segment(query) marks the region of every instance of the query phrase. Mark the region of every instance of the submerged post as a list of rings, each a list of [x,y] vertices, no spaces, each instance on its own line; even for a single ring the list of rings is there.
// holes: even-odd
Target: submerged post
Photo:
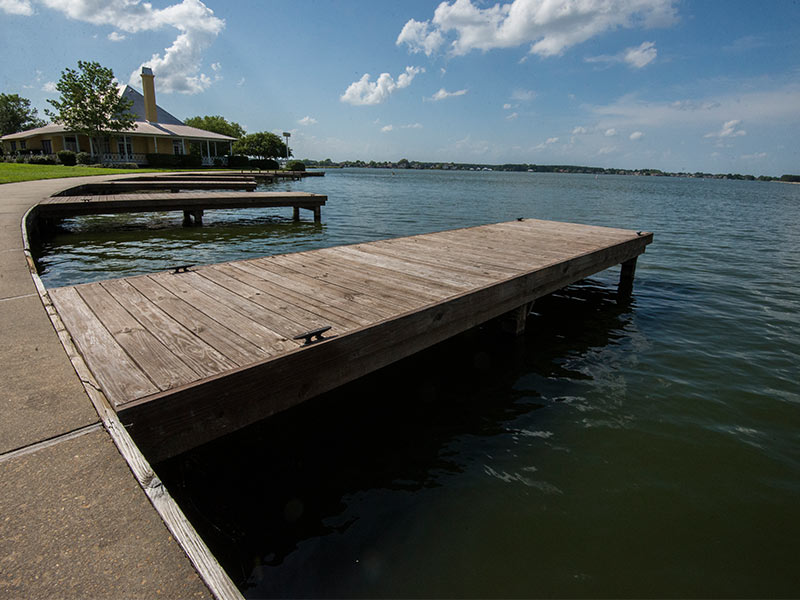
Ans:
[[[619,302],[626,302],[631,298],[633,287],[633,283],[635,272],[637,257],[635,257],[627,261],[621,263],[620,281],[619,281],[617,297]]]
[[[531,312],[534,302],[531,301],[507,313],[501,317],[500,326],[503,332],[511,334],[515,336],[519,336],[525,333],[527,318]]]

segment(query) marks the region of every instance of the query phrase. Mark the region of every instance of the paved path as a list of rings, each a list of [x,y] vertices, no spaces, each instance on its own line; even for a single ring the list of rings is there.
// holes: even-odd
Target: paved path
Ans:
[[[111,179],[105,176],[0,184],[0,362],[2,373],[0,400],[0,598],[211,598],[212,594],[166,526],[112,440],[76,374],[44,308],[28,268],[20,225],[27,210],[45,197],[68,186]]]

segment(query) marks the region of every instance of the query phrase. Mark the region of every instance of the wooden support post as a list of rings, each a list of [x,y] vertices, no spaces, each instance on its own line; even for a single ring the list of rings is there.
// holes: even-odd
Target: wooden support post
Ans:
[[[184,210],[183,225],[184,227],[188,227],[192,225],[191,215],[191,211],[187,210]]]
[[[200,209],[198,210],[193,211],[194,225],[197,226],[202,226],[203,222],[204,210]]]
[[[300,208],[297,206],[293,206],[293,220],[295,221],[299,221],[300,219]]]
[[[626,302],[631,298],[637,258],[637,256],[625,262],[621,263],[621,269],[617,295],[620,302]]]
[[[317,206],[313,208],[314,216],[314,222],[316,223],[320,223],[321,221],[321,207]]]
[[[200,209],[201,210],[184,210],[183,227],[197,226],[202,226],[202,222],[204,213],[204,210]]]
[[[521,306],[516,309],[511,311],[500,318],[500,325],[503,332],[518,336],[524,334],[526,327],[527,318],[532,309],[534,302],[532,301]]]

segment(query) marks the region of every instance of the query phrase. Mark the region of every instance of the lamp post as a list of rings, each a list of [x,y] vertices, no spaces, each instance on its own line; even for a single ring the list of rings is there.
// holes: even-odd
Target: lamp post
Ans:
[[[289,153],[289,138],[292,135],[288,132],[283,132],[283,136],[285,137],[286,141],[286,159],[288,165]]]

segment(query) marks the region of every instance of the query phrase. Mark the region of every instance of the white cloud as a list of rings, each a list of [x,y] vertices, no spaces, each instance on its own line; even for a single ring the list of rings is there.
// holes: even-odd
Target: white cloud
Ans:
[[[506,110],[510,110],[512,107],[513,106],[509,103],[505,103],[503,106],[503,109]]]
[[[299,120],[298,123],[304,126],[312,125],[317,123],[316,119],[310,116],[305,116],[305,117]]]
[[[612,146],[607,146],[599,149],[597,153],[599,155],[606,155],[612,153],[616,151],[616,147]]]
[[[407,124],[396,127],[390,124],[385,126],[381,128],[381,132],[386,133],[390,132],[396,129],[421,129],[423,128],[422,124],[416,123]]]
[[[742,155],[740,158],[743,160],[759,160],[767,157],[769,155],[765,152],[758,152],[758,153]]]
[[[558,142],[559,138],[560,137],[551,137],[546,140],[545,144],[549,145]]]
[[[423,125],[422,124],[417,122],[418,123],[409,124],[401,126],[402,128],[407,129],[422,129]]]
[[[423,52],[430,56],[444,45],[450,34],[449,52],[453,55],[464,55],[473,50],[486,51],[499,48],[511,48],[530,43],[530,53],[542,56],[559,55],[569,48],[605,32],[622,27],[626,28],[664,26],[672,24],[676,18],[675,0],[577,0],[569,2],[550,0],[517,0],[484,8],[474,5],[472,0],[454,0],[438,4],[431,20],[419,21],[412,19],[406,23],[396,41],[398,45],[405,43],[411,52]]]
[[[602,55],[584,58],[585,62],[592,63],[625,63],[634,68],[642,68],[653,61],[657,56],[657,52],[654,42],[643,42],[640,46],[628,48],[621,52],[615,55]]]
[[[203,55],[225,26],[224,20],[220,19],[200,0],[185,0],[160,8],[155,8],[151,3],[138,0],[38,0],[45,6],[62,13],[69,18],[99,26],[111,26],[120,31],[133,34],[143,31],[153,31],[171,27],[177,30],[178,34],[171,46],[165,49],[163,55],[155,54],[147,61],[141,64],[130,76],[129,83],[136,86],[140,85],[141,66],[150,66],[157,78],[158,91],[166,93],[175,92],[194,94],[207,89],[214,80],[200,71]],[[118,37],[115,41],[121,39],[122,34],[114,32]]]
[[[604,136],[607,137],[612,137],[617,135],[617,131],[613,128],[609,128],[604,132]]]
[[[657,58],[657,51],[654,42],[643,42],[640,46],[633,48],[629,48],[624,51],[623,58],[626,63],[635,68],[642,68]]]
[[[213,71],[217,72],[221,70],[221,63],[217,62],[211,64],[211,67]]]
[[[517,112],[513,112],[506,117],[506,119],[510,120],[514,120],[515,119],[519,116]]]
[[[424,68],[407,66],[404,72],[399,75],[396,81],[387,73],[383,73],[372,83],[369,74],[365,74],[357,81],[351,83],[340,98],[341,101],[354,105],[374,105],[382,103],[395,91],[409,86],[417,74],[424,72]]]
[[[585,127],[583,126],[575,126],[572,131],[572,135],[579,135],[586,134],[590,131]]]
[[[41,89],[43,91],[49,93],[57,93],[56,83],[52,81],[49,81],[44,83]]]
[[[644,135],[644,133],[640,131],[634,131],[634,132],[630,134],[629,139],[633,141],[636,141],[641,139]]]
[[[125,40],[127,36],[116,31],[112,31],[114,32],[109,33],[107,37],[107,39],[113,42],[119,42]]]
[[[246,77],[242,77],[236,84],[237,87],[242,87],[246,81]]]
[[[465,95],[468,91],[467,89],[457,90],[459,91],[449,92],[444,89],[446,88],[441,88],[437,92],[427,99],[431,101],[439,101],[451,97],[461,96]]]
[[[34,13],[30,0],[0,0],[0,10],[8,14],[24,16],[30,16]]]
[[[534,99],[536,95],[535,91],[529,90],[523,90],[514,90],[511,95],[511,99],[517,101],[530,101]]]
[[[390,132],[394,129],[393,125],[389,124],[381,128],[381,132],[386,133]]]
[[[724,123],[721,130],[715,132],[711,132],[704,135],[705,138],[718,138],[737,137],[746,135],[746,131],[737,128],[741,124],[741,120],[737,119],[733,119]]]

